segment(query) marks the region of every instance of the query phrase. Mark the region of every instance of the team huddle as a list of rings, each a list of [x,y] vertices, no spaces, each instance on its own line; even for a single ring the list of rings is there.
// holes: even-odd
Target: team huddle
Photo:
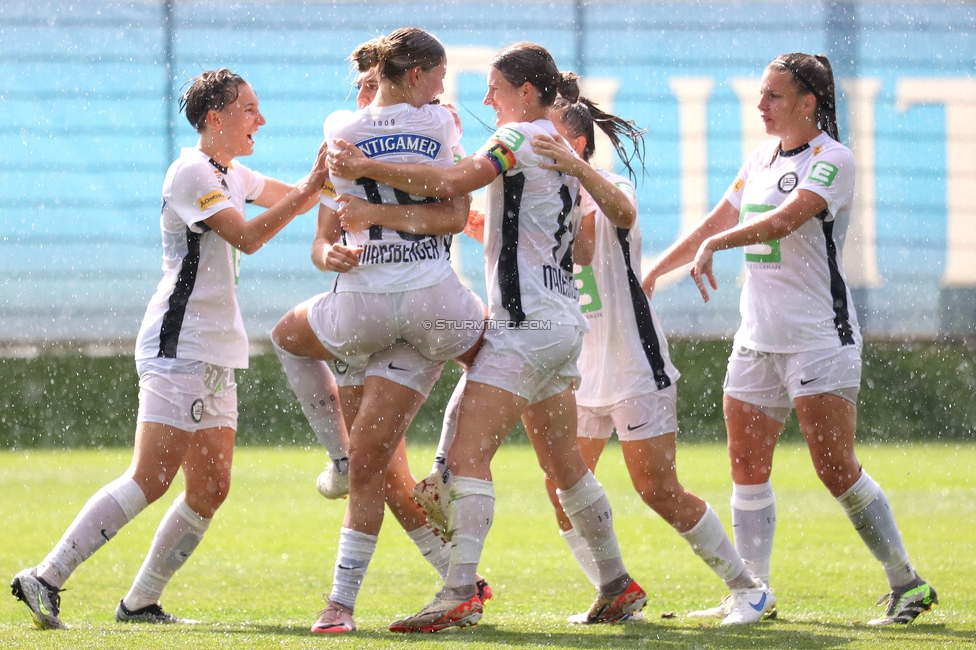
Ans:
[[[838,137],[833,73],[826,57],[786,53],[767,65],[757,106],[770,139],[747,158],[720,203],[641,274],[642,245],[634,181],[643,164],[643,130],[581,96],[577,74],[560,71],[543,46],[517,42],[492,59],[484,103],[494,109],[497,129],[479,150],[467,156],[460,145],[461,119],[438,101],[448,64],[443,45],[424,29],[404,28],[362,44],[353,52],[358,110],[335,112],[324,121],[325,138],[308,175],[294,186],[253,172],[235,159],[253,153],[254,135],[265,122],[252,86],[227,69],[204,72],[190,82],[179,103],[201,140],[170,165],[162,189],[163,276],[147,310],[136,344],[139,404],[133,461],[126,473],[94,494],[44,561],[15,575],[10,586],[40,628],[61,628],[60,592],[73,571],[167,489],[181,467],[187,484],[161,522],[142,567],[114,613],[118,622],[192,623],[161,609],[160,594],[198,545],[228,492],[238,412],[235,370],[248,366],[248,343],[236,297],[240,253],[253,254],[298,215],[319,206],[311,262],[335,278],[331,289],[292,308],[271,331],[272,345],[307,420],[331,460],[316,482],[326,498],[348,497],[330,593],[312,633],[354,632],[357,598],[375,548],[387,506],[444,584],[422,611],[390,624],[392,632],[432,632],[477,624],[493,591],[477,570],[496,507],[490,461],[520,419],[544,472],[561,535],[597,594],[588,610],[568,617],[570,624],[606,624],[639,618],[648,596],[627,571],[615,534],[610,500],[592,472],[615,430],[634,486],[646,504],[671,525],[730,591],[717,606],[687,614],[741,626],[777,616],[769,569],[776,518],[771,478],[773,450],[789,414],[794,409],[818,474],[881,565],[888,585],[885,614],[869,625],[907,624],[938,603],[936,592],[913,569],[885,495],[853,454],[862,342],[841,260],[854,194],[854,158]],[[746,266],[738,329],[722,392],[732,474],[733,540],[712,507],[679,483],[675,464],[677,379],[662,327],[650,301],[658,277],[687,265],[705,301],[716,287],[712,254],[744,247]],[[429,476],[418,482],[407,463],[403,437],[448,360],[465,370],[445,410],[441,438]],[[452,237],[462,232],[484,243],[487,304],[459,281],[450,261]],[[592,168],[596,127],[609,138],[630,177]],[[472,211],[470,193],[486,187],[485,212]],[[244,216],[248,201],[268,209],[250,221]]]

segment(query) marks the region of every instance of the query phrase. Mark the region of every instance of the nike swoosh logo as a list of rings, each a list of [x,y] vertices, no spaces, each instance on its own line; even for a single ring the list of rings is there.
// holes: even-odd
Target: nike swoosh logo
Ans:
[[[818,377],[811,379],[807,380],[801,379],[799,383],[802,387],[810,383],[817,381],[823,377]]]
[[[633,431],[637,429],[641,428],[645,426],[650,422],[646,421],[642,423],[634,426],[630,425],[626,426],[628,431]]]
[[[764,592],[762,596],[758,603],[749,603],[749,606],[753,608],[755,611],[760,612],[763,608],[767,597]]]
[[[392,362],[388,364],[388,368],[392,370],[401,371],[406,371],[410,370],[406,368],[396,367]]]

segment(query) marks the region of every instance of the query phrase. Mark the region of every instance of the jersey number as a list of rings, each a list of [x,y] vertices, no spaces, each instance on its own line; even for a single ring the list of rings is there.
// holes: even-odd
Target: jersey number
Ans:
[[[364,177],[357,179],[355,183],[363,187],[367,200],[370,204],[379,205],[383,204],[379,188],[379,184],[376,180]],[[394,188],[395,197],[398,205],[412,205],[435,202],[436,198],[426,197],[417,199],[405,192]],[[415,234],[397,230],[397,234],[406,241],[418,241],[428,238],[433,238],[432,235]],[[374,225],[369,227],[369,240],[382,240],[382,226]]]

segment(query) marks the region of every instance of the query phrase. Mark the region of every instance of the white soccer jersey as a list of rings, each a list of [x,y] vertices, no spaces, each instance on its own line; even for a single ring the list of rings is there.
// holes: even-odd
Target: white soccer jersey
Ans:
[[[855,174],[854,159],[850,150],[824,133],[798,149],[775,154],[779,142],[764,143],[746,161],[725,197],[740,213],[740,222],[745,222],[781,205],[791,193],[802,189],[816,193],[827,202],[826,210],[783,239],[745,247],[746,279],[740,301],[741,324],[734,343],[762,352],[789,353],[862,344],[851,295],[842,266],[843,245],[851,216]]]
[[[540,168],[539,163],[552,160],[536,154],[530,142],[536,134],[559,136],[549,120],[538,120],[531,123],[515,123],[502,126],[477,153],[491,161],[500,175],[488,186],[486,201],[485,237],[485,257],[490,319],[520,323],[524,321],[547,321],[555,324],[578,325],[584,333],[588,326],[580,311],[578,301],[579,296],[573,273],[572,248],[580,217],[576,205],[580,182],[575,177]]]
[[[337,137],[354,144],[369,157],[393,163],[416,163],[447,167],[455,165],[454,150],[460,143],[454,116],[444,106],[428,105],[416,108],[406,103],[383,107],[368,106],[355,112],[337,111],[328,117],[324,125],[325,137],[330,144]],[[334,291],[397,292],[430,287],[442,281],[453,272],[450,265],[450,248],[452,237],[411,234],[373,225],[368,231],[344,232],[342,244],[352,247],[363,247],[358,266],[348,272],[336,276]],[[343,194],[353,195],[375,204],[413,204],[435,200],[409,194],[366,178],[351,181],[332,176],[332,188],[326,187],[321,199],[322,204],[334,210],[338,209],[337,196]]]
[[[595,246],[591,265],[576,269],[576,282],[579,288],[581,309],[591,328],[583,339],[583,348],[578,363],[583,378],[576,394],[577,404],[587,407],[609,406],[630,398],[668,388],[680,375],[670,360],[667,342],[656,314],[641,286],[641,236],[639,220],[629,230],[614,226],[584,190],[580,190],[583,196],[580,213],[584,215],[595,210]],[[632,183],[624,177],[600,170],[600,174],[625,192],[636,206],[636,191]]]
[[[240,252],[211,230],[203,221],[220,211],[232,207],[244,215],[246,201],[256,199],[264,189],[264,177],[235,161],[229,168],[223,168],[198,149],[185,148],[169,168],[163,184],[161,218],[164,275],[148,306],[136,343],[136,360],[158,357],[197,360],[224,367],[243,368],[248,367],[248,342],[236,296],[240,265]]]

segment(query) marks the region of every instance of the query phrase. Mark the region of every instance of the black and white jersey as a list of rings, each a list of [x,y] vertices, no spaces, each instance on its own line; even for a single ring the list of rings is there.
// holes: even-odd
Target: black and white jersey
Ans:
[[[575,177],[540,168],[539,163],[552,161],[532,151],[531,140],[537,133],[559,137],[552,123],[546,119],[528,123],[512,123],[499,128],[476,154],[487,158],[496,168],[498,176],[488,187],[486,202],[485,236],[485,258],[490,319],[513,322],[542,321],[565,325],[577,325],[585,332],[587,325],[579,310],[579,295],[573,273],[572,249],[579,218],[577,203],[580,182]]]
[[[824,133],[793,151],[777,151],[778,141],[764,143],[745,162],[725,197],[740,213],[740,223],[746,222],[780,206],[794,192],[805,189],[820,196],[828,203],[825,210],[782,239],[745,247],[746,277],[740,300],[741,325],[735,336],[735,344],[762,352],[789,353],[862,344],[849,286],[842,266],[843,246],[851,217],[855,176],[854,157],[848,148]]]
[[[330,143],[339,138],[356,145],[366,156],[392,163],[428,164],[443,167],[454,166],[459,137],[453,114],[443,106],[427,105],[417,108],[406,103],[383,107],[368,106],[355,112],[345,110],[332,113],[324,124],[325,138]],[[343,232],[342,243],[347,246],[363,248],[357,267],[336,277],[334,291],[398,292],[430,287],[442,281],[453,273],[450,263],[451,236],[437,236],[406,233],[379,226],[372,226],[367,231]],[[333,176],[322,194],[321,203],[334,210],[338,209],[337,196],[344,194],[356,196],[372,203],[408,205],[436,200],[407,193],[366,178],[347,180]]]
[[[576,275],[582,313],[589,322],[590,330],[583,338],[583,347],[578,364],[583,379],[576,393],[577,404],[588,407],[603,407],[669,387],[680,375],[670,360],[667,342],[656,314],[641,286],[641,236],[639,219],[630,229],[616,227],[583,189],[580,213],[584,215],[595,211],[595,245],[591,265],[577,268]],[[601,170],[600,174],[625,192],[636,207],[636,191],[632,183],[624,177]]]
[[[173,358],[202,361],[223,367],[244,368],[248,367],[248,342],[236,296],[240,267],[240,252],[211,230],[203,221],[220,211],[232,207],[244,215],[246,202],[257,198],[264,189],[264,177],[237,162],[224,169],[197,148],[185,148],[169,168],[163,184],[160,222],[163,247],[163,276],[148,306],[136,343],[136,359]]]

